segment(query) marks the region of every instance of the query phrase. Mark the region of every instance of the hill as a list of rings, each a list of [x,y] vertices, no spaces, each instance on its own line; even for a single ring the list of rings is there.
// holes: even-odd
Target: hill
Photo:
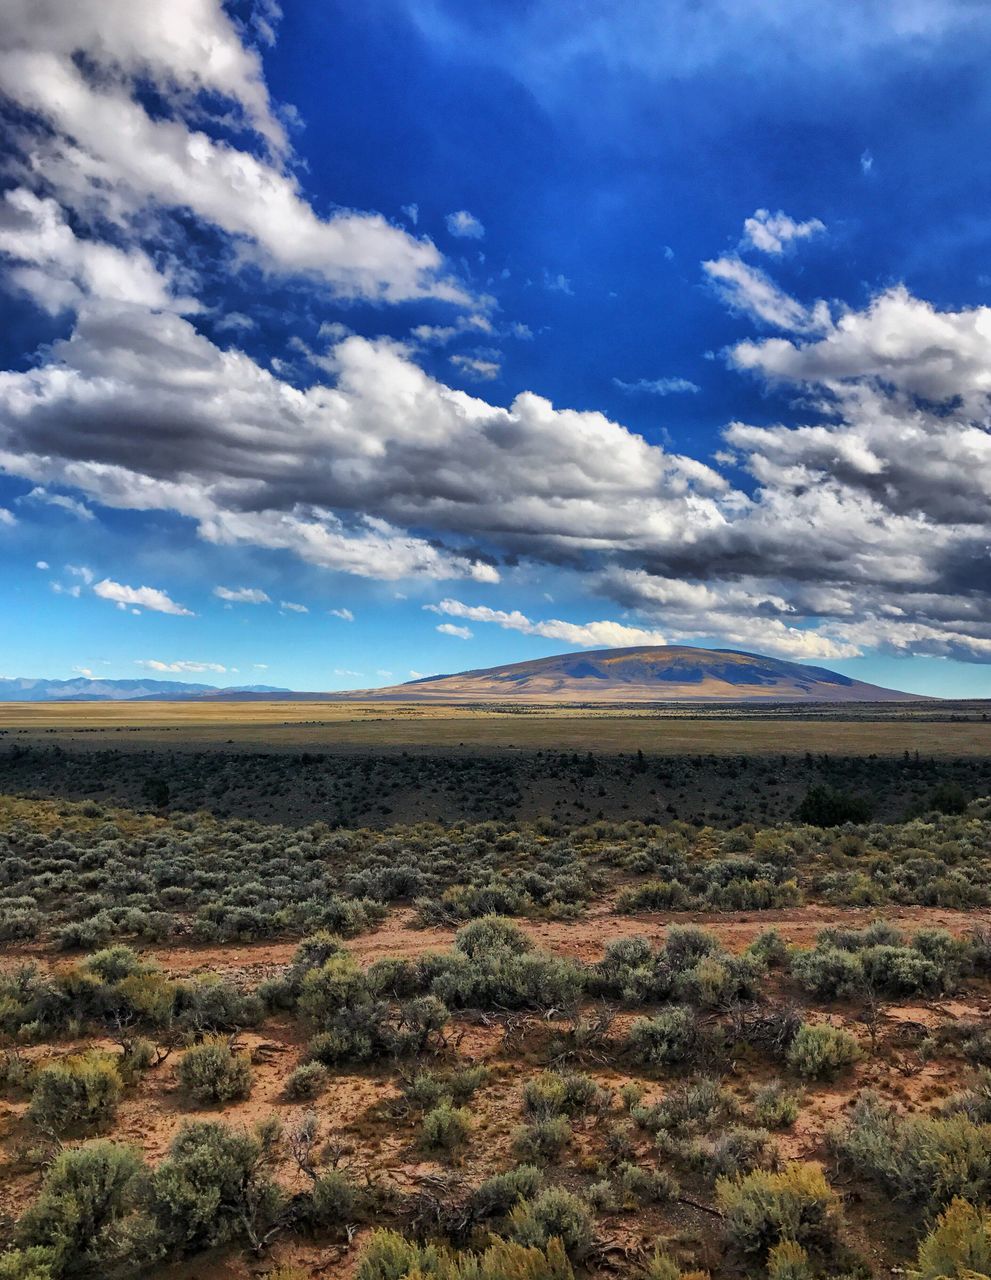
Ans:
[[[184,700],[211,694],[250,694],[267,695],[285,693],[283,689],[261,685],[247,686],[235,689],[222,689],[206,684],[150,679],[97,679],[79,677],[70,679],[22,678],[0,678],[0,702],[95,701],[120,701],[146,699]]]
[[[698,701],[709,702],[745,701],[854,702],[911,701],[922,696],[861,682],[827,669],[745,652],[678,646],[659,646],[585,651],[490,668],[424,678],[392,688],[361,691],[361,699],[456,702],[503,700],[534,702],[620,702]]]
[[[298,693],[278,695],[248,695],[224,691],[203,696],[210,700],[291,699],[295,701],[394,701],[444,704],[490,702],[563,703],[752,702],[872,702],[925,700],[924,695],[902,692],[858,681],[827,669],[734,650],[711,650],[686,646],[641,647],[577,652],[502,666],[423,678],[399,685],[334,693]]]

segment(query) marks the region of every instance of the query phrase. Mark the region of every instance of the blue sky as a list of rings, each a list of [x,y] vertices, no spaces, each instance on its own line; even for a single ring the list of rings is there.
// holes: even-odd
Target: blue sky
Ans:
[[[0,675],[165,677],[321,689],[360,687],[579,648],[654,642],[710,644],[798,658],[902,689],[990,697],[991,351],[990,87],[991,13],[968,0],[831,6],[796,0],[646,4],[386,0],[370,4],[189,1],[159,8],[110,0],[17,0],[0,49],[5,140],[0,209],[0,609]]]

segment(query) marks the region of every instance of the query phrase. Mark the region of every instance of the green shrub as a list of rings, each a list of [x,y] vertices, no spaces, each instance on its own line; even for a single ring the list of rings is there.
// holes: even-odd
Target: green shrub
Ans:
[[[858,1060],[861,1055],[859,1045],[855,1037],[844,1029],[824,1024],[812,1024],[804,1023],[787,1049],[786,1060],[790,1068],[805,1079],[824,1079],[831,1078]]]
[[[822,785],[812,785],[795,812],[796,820],[807,825],[822,827],[834,827],[849,823],[864,823],[870,820],[872,805],[868,799]]]
[[[223,1244],[249,1233],[259,1238],[274,1221],[282,1205],[283,1193],[269,1175],[279,1136],[278,1124],[266,1123],[251,1132],[233,1130],[219,1123],[195,1122],[184,1125],[172,1143],[168,1155],[149,1176],[144,1195],[144,1203],[162,1241],[171,1248],[192,1252]]]
[[[797,951],[793,954],[791,963],[792,973],[804,988],[820,1000],[846,999],[863,991],[864,975],[860,957],[852,952],[833,946],[818,946],[814,949]]]
[[[73,1130],[92,1129],[111,1123],[124,1087],[115,1058],[97,1050],[69,1057],[41,1068],[33,1077],[28,1116],[43,1131],[61,1136]]]
[[[531,950],[533,944],[528,935],[513,921],[497,915],[487,915],[471,921],[456,932],[454,947],[472,959],[483,959],[497,952],[506,951],[516,954]]]
[[[0,1280],[55,1280],[53,1251],[43,1247],[32,1247],[27,1249],[14,1248],[0,1255]]]
[[[615,1168],[614,1177],[620,1207],[631,1209],[650,1203],[663,1204],[675,1199],[680,1193],[680,1187],[677,1181],[666,1169],[647,1169],[628,1161],[623,1161]]]
[[[100,1141],[60,1152],[46,1172],[40,1194],[21,1219],[17,1229],[17,1242],[26,1252],[28,1261],[38,1247],[50,1253],[53,1275],[73,1274],[85,1272],[108,1273],[119,1259],[121,1238],[116,1227],[132,1208],[137,1179],[142,1167],[141,1159],[131,1148],[106,1141]],[[25,1280],[32,1275],[30,1270],[23,1270]]]
[[[642,1065],[657,1068],[683,1065],[695,1056],[699,1047],[698,1021],[695,1014],[688,1008],[675,1006],[651,1018],[639,1018],[634,1021],[628,1035],[627,1044],[634,1061]]]
[[[754,1114],[759,1124],[769,1129],[782,1129],[791,1127],[799,1116],[801,1097],[780,1081],[774,1080],[755,1089],[753,1095],[753,1104]]]
[[[807,1250],[793,1240],[784,1239],[769,1251],[767,1267],[768,1280],[815,1280],[815,1272],[811,1264]]]
[[[470,1111],[466,1108],[455,1108],[448,1101],[444,1101],[424,1115],[422,1130],[422,1143],[427,1150],[451,1152],[462,1146],[467,1141],[472,1129],[472,1120]]]
[[[586,1255],[594,1240],[593,1221],[585,1202],[564,1188],[549,1187],[530,1200],[522,1201],[515,1206],[509,1216],[509,1236],[521,1244],[546,1250],[551,1239],[558,1238],[570,1258],[578,1260]]]
[[[609,1096],[588,1076],[579,1072],[566,1072],[546,1071],[526,1081],[523,1091],[524,1114],[538,1118],[561,1114],[572,1116],[603,1106]]]
[[[848,1126],[831,1134],[831,1143],[850,1169],[873,1180],[894,1199],[916,1203],[936,1213],[958,1196],[978,1204],[991,1196],[991,1125],[972,1121],[966,1114],[899,1116],[873,1093],[863,1092],[854,1106]]]
[[[991,1275],[991,1212],[985,1207],[977,1207],[956,1196],[939,1217],[934,1227],[919,1245],[917,1269],[909,1273],[915,1280],[974,1280]]]
[[[312,1204],[314,1220],[322,1227],[330,1227],[346,1223],[353,1212],[357,1201],[357,1195],[354,1187],[343,1172],[339,1170],[329,1170],[317,1177],[312,1190]]]
[[[380,1229],[372,1232],[360,1256],[355,1273],[355,1280],[402,1280],[406,1277],[435,1280],[574,1280],[572,1269],[560,1240],[552,1238],[544,1247],[528,1246],[496,1237],[482,1254],[466,1253],[456,1254],[432,1244],[418,1245],[393,1231]]]
[[[724,1226],[729,1243],[742,1253],[765,1258],[782,1240],[790,1240],[806,1249],[826,1250],[833,1244],[838,1226],[838,1199],[826,1180],[820,1167],[811,1164],[795,1163],[780,1172],[755,1171],[736,1179],[722,1178],[716,1184],[716,1202],[724,1217]]]
[[[561,1114],[543,1117],[529,1124],[515,1128],[511,1135],[514,1154],[523,1161],[548,1161],[557,1159],[572,1139],[572,1128],[567,1118]]]
[[[472,1196],[472,1210],[478,1219],[502,1216],[510,1211],[518,1201],[534,1197],[542,1187],[543,1175],[534,1165],[520,1164],[514,1169],[504,1173],[494,1175],[481,1183]]]
[[[692,1134],[723,1126],[740,1115],[739,1104],[734,1094],[716,1080],[704,1078],[695,1082],[683,1084],[671,1089],[661,1101],[650,1107],[635,1107],[631,1109],[631,1117],[641,1127],[653,1132],[669,1132]]]
[[[215,1037],[189,1049],[180,1060],[177,1067],[177,1075],[182,1088],[200,1104],[218,1104],[246,1098],[251,1094],[252,1074],[247,1054],[234,1052],[229,1043],[222,1037]]]
[[[305,1063],[294,1069],[287,1078],[284,1088],[285,1097],[290,1101],[305,1101],[314,1099],[326,1089],[329,1079],[329,1072],[323,1064],[314,1061]]]

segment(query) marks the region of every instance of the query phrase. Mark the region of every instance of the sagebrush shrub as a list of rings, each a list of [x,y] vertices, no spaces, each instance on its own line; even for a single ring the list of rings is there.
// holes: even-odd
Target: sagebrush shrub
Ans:
[[[532,1199],[519,1202],[509,1214],[509,1235],[520,1244],[545,1249],[553,1238],[559,1239],[569,1257],[578,1260],[586,1255],[594,1240],[594,1230],[592,1217],[585,1202],[562,1187],[549,1187]]]
[[[991,1275],[991,1213],[986,1207],[973,1205],[956,1196],[939,1217],[935,1225],[919,1246],[917,1268],[912,1274],[914,1280],[974,1280],[978,1277]]]
[[[451,1152],[462,1146],[467,1141],[472,1129],[472,1120],[470,1111],[466,1108],[455,1108],[448,1101],[444,1101],[424,1115],[422,1127],[422,1143],[427,1150]]]
[[[189,1049],[180,1060],[177,1067],[177,1075],[183,1089],[200,1104],[217,1104],[247,1098],[250,1094],[253,1076],[247,1054],[235,1052],[223,1037],[215,1037]]]
[[[46,1172],[40,1194],[21,1219],[17,1229],[17,1242],[26,1251],[28,1263],[36,1247],[50,1252],[52,1275],[109,1272],[119,1260],[120,1238],[115,1228],[132,1208],[137,1178],[143,1167],[139,1156],[130,1148],[104,1140],[60,1152]]]
[[[991,1124],[976,1123],[965,1114],[899,1116],[873,1093],[865,1092],[858,1098],[847,1126],[831,1133],[830,1142],[849,1168],[879,1184],[893,1198],[927,1207],[931,1211],[939,1211],[958,1196],[979,1203],[991,1196]]]
[[[269,1173],[279,1135],[278,1126],[270,1123],[259,1125],[253,1133],[236,1130],[212,1121],[186,1124],[172,1142],[168,1155],[149,1176],[143,1192],[143,1202],[163,1243],[173,1249],[195,1251],[226,1243],[243,1235],[249,1229],[260,1237],[276,1218],[284,1195]]]
[[[653,1067],[665,1067],[682,1065],[692,1059],[698,1049],[699,1039],[697,1019],[690,1009],[683,1007],[672,1007],[651,1018],[639,1018],[634,1021],[628,1034],[627,1043],[634,1061],[643,1065]]]
[[[826,1079],[831,1078],[858,1060],[861,1053],[856,1037],[844,1029],[825,1024],[812,1024],[804,1023],[791,1043],[786,1054],[786,1060],[790,1068],[805,1079]]]
[[[565,1115],[552,1115],[542,1117],[529,1124],[516,1127],[511,1136],[514,1154],[521,1160],[546,1162],[557,1159],[572,1139],[572,1127]]]
[[[75,1129],[91,1129],[109,1124],[115,1115],[124,1088],[116,1060],[108,1054],[92,1051],[79,1055],[75,1055],[43,1067],[33,1077],[28,1116],[40,1129],[61,1136]]]
[[[320,1226],[327,1227],[345,1224],[354,1210],[357,1200],[357,1194],[353,1185],[344,1173],[339,1170],[328,1170],[317,1178],[312,1189],[312,1204],[314,1219]]]
[[[769,1129],[778,1129],[789,1128],[798,1118],[801,1102],[800,1096],[778,1080],[773,1080],[753,1091],[753,1105],[754,1115],[759,1124]]]
[[[314,1061],[302,1064],[293,1070],[287,1078],[284,1087],[285,1097],[291,1101],[305,1101],[314,1099],[326,1088],[329,1080],[329,1073],[326,1067],[321,1063]]]
[[[784,1240],[790,1240],[806,1249],[825,1250],[834,1242],[838,1226],[838,1199],[819,1166],[799,1163],[790,1165],[783,1172],[754,1171],[740,1178],[722,1178],[716,1184],[717,1203],[724,1216],[724,1226],[729,1243],[740,1252],[765,1258],[772,1249]]]

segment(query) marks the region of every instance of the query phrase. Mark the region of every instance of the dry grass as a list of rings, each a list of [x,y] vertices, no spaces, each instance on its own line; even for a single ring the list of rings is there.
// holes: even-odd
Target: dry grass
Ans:
[[[178,703],[172,702],[0,704],[0,741],[90,748],[143,749],[153,746],[340,750],[373,748],[487,750],[550,749],[617,753],[641,750],[657,754],[769,755],[774,754],[899,755],[906,751],[941,757],[987,756],[991,751],[991,724],[975,715],[962,722],[923,718],[921,705],[916,719],[903,709],[896,718],[863,719],[864,711],[835,720],[836,709],[762,709],[758,716],[740,708],[719,719],[710,711],[695,716],[684,709],[487,708],[370,703],[258,702],[239,703]]]

